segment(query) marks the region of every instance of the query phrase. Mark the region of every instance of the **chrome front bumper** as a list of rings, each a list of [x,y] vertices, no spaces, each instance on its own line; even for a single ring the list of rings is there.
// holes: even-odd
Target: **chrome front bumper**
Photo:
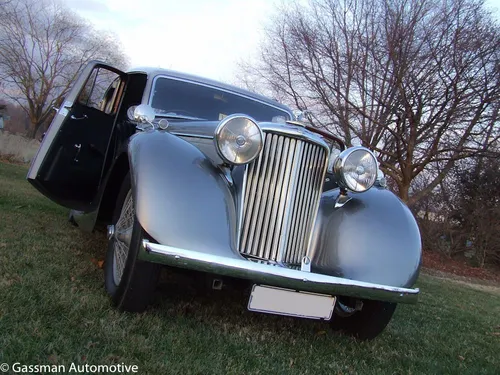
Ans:
[[[219,275],[251,280],[255,283],[292,289],[296,290],[320,293],[338,296],[345,296],[399,303],[417,303],[419,288],[413,289],[395,287],[358,281],[325,275],[258,263],[242,259],[236,259],[218,256],[200,252],[151,243],[145,240],[139,255],[141,260],[164,264],[171,266],[205,272]]]

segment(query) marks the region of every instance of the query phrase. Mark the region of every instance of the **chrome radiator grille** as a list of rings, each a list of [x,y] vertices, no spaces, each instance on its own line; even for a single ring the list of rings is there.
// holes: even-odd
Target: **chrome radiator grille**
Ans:
[[[312,228],[317,211],[323,183],[327,155],[327,151],[323,146],[300,139],[292,138],[286,135],[266,132],[264,147],[259,157],[251,163],[247,165],[244,188],[242,220],[240,226],[240,253],[255,258],[285,263],[290,265],[299,264],[306,253]]]

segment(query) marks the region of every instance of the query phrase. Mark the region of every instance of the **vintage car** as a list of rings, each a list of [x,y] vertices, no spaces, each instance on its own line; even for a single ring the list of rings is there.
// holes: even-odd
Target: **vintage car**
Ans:
[[[117,309],[141,312],[147,307],[157,282],[161,265],[198,271],[212,276],[214,290],[233,280],[247,280],[249,296],[248,310],[331,321],[331,325],[362,338],[373,338],[387,326],[398,303],[416,303],[419,289],[412,289],[418,277],[421,259],[421,239],[415,219],[403,202],[386,188],[374,154],[362,146],[346,148],[341,139],[297,120],[287,106],[245,90],[203,78],[162,69],[136,69],[125,73],[103,63],[91,62],[86,66],[62,104],[45,136],[27,175],[29,182],[50,199],[71,209],[70,220],[85,230],[105,227],[109,241],[104,269],[105,287]]]

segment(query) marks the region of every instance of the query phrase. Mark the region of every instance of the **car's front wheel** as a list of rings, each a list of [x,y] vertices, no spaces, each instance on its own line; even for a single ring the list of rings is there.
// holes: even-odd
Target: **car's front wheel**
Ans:
[[[346,300],[339,297],[335,309],[335,313],[332,319],[331,324],[334,329],[343,331],[356,337],[362,340],[369,340],[373,339],[381,333],[386,328],[392,317],[396,308],[397,304],[388,302],[369,300],[358,301]]]
[[[115,306],[120,310],[138,312],[144,311],[150,302],[156,285],[160,270],[159,265],[142,261],[138,259],[141,243],[145,235],[144,231],[136,218],[130,179],[128,174],[123,183],[118,196],[112,222],[108,230],[108,248],[105,263],[105,287]]]

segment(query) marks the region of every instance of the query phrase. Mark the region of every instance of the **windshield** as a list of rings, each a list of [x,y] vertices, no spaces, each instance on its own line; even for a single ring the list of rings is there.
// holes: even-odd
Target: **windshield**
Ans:
[[[258,121],[264,121],[283,122],[289,119],[289,114],[284,111],[266,104],[241,96],[214,88],[178,80],[160,77],[156,80],[153,89],[151,104],[157,115],[181,119],[218,121],[229,115],[236,113],[241,113],[249,115]]]

